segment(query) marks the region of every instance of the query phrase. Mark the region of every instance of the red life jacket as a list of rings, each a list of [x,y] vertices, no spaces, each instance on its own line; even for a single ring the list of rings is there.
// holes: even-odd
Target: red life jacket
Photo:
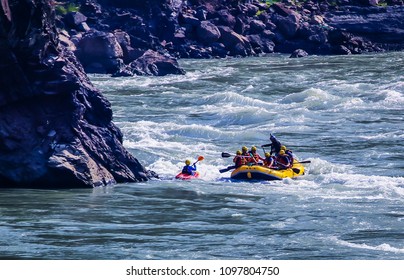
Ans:
[[[288,155],[284,154],[285,155],[278,155],[276,158],[276,162],[279,163],[280,163],[280,166],[278,167],[285,168],[290,168],[291,166],[291,162]]]
[[[241,155],[238,155],[234,157],[233,162],[234,162],[236,167],[239,167],[245,164],[245,161]]]

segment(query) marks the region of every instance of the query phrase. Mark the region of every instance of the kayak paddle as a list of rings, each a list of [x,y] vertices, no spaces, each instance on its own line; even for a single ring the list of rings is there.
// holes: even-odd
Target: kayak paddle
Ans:
[[[198,157],[197,161],[193,163],[193,165],[200,161],[204,160],[204,157],[202,156],[198,156]]]

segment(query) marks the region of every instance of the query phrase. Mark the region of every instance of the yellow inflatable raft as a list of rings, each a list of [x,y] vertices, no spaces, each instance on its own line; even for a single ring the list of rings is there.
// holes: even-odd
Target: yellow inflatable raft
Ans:
[[[244,165],[240,167],[235,169],[231,174],[231,179],[246,180],[281,180],[285,178],[292,178],[304,175],[304,166],[300,163],[294,159],[293,167],[288,169],[280,170],[268,168],[264,166],[258,165],[251,165],[253,166]]]

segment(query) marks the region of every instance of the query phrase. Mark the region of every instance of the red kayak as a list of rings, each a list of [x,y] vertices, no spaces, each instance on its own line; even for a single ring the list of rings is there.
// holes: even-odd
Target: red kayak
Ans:
[[[177,174],[175,178],[177,179],[188,180],[198,178],[200,174],[199,173],[197,170],[193,175],[181,173]]]

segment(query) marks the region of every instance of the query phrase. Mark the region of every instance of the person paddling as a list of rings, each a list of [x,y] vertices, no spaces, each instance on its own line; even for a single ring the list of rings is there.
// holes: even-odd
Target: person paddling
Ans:
[[[234,164],[235,162],[235,167],[237,168],[241,166],[246,164],[246,160],[244,156],[242,156],[242,153],[239,149],[236,153],[236,155],[233,159]]]
[[[274,156],[271,156],[269,152],[266,152],[265,154],[265,158],[263,162],[264,166],[270,168],[274,168],[275,166],[275,160]]]
[[[242,149],[242,154],[241,155],[245,158],[251,157],[250,156],[250,154],[248,152],[248,148],[245,146],[243,146]]]
[[[261,157],[257,152],[257,148],[254,146],[252,146],[250,151],[249,154],[251,158],[249,159],[249,163],[254,164],[258,164],[260,160],[264,160],[265,159]]]
[[[280,150],[278,154],[275,159],[276,161],[277,167],[280,169],[287,169],[292,167],[292,165],[291,160],[290,160],[288,155],[286,154],[284,150]]]
[[[186,160],[185,161],[185,166],[183,168],[181,173],[183,174],[194,175],[194,173],[195,173],[197,169],[196,168],[196,164],[195,162],[192,166],[190,160],[188,159]]]
[[[291,162],[293,162],[293,160],[295,157],[292,151],[292,150],[286,148],[286,146],[282,145],[281,148],[281,150],[284,150],[286,155],[288,155]]]

